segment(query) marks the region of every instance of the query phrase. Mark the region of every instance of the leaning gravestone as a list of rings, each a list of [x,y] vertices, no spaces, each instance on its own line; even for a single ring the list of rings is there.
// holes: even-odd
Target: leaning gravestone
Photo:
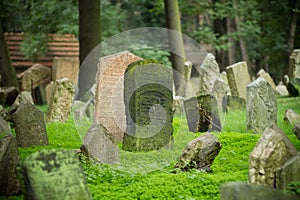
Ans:
[[[226,95],[224,98],[223,105],[222,107],[223,111],[228,112],[228,111],[241,110],[245,110],[246,108],[246,103],[245,99],[237,96]]]
[[[289,76],[292,80],[292,78],[298,78],[296,77],[300,78],[300,49],[294,49],[289,58]]]
[[[259,78],[247,86],[246,112],[247,118],[247,130],[251,130],[255,133],[261,134],[266,128],[272,125],[277,123],[277,111],[276,94],[272,88],[264,78]]]
[[[51,150],[42,150],[38,152],[32,154],[23,161],[23,174],[25,178],[25,192],[24,196],[26,200],[50,200],[73,199],[77,199],[88,200],[92,199],[89,189],[86,183],[85,177],[81,167],[80,161],[74,152],[67,150],[58,150],[53,149]]]
[[[44,66],[40,64],[35,64],[29,68],[22,73],[18,75],[18,77],[20,85],[20,91],[31,91],[39,86],[44,85],[44,86],[48,84],[51,80],[51,69],[48,67]]]
[[[100,58],[98,66],[98,70],[96,76],[96,82],[95,105],[95,113],[94,122],[102,125],[116,137],[118,141],[122,141],[123,135],[126,128],[126,122],[123,91],[124,89],[124,74],[126,69],[129,64],[138,60],[141,60],[141,58],[127,51],[116,54]]]
[[[7,196],[16,195],[19,193],[20,189],[20,185],[17,174],[17,167],[19,164],[19,157],[17,143],[15,138],[11,135],[7,135],[0,139],[0,192],[0,196]]]
[[[51,98],[48,107],[46,115],[46,121],[49,122],[56,122],[58,121],[62,122],[67,120],[72,108],[73,99],[74,93],[74,88],[72,84],[69,79],[66,78],[55,81],[53,88],[52,87]]]
[[[52,74],[52,81],[55,81],[64,78],[68,78],[75,86],[77,83],[79,67],[79,61],[80,60],[71,58],[65,57],[54,57],[53,61]]]
[[[276,90],[276,86],[272,78],[269,73],[268,73],[263,69],[262,69],[257,73],[257,77],[260,78],[264,78],[270,85],[273,89],[275,92]]]
[[[245,182],[230,182],[221,185],[221,200],[296,200],[300,198],[295,195],[291,195],[286,193],[278,189],[275,189],[260,185],[253,184],[249,184]]]
[[[31,103],[27,103],[25,104],[21,104],[18,108],[16,112],[12,116],[15,128],[17,142],[20,147],[27,147],[44,145],[48,145],[48,139],[46,131],[46,125],[44,120],[44,116],[43,112],[38,109],[33,105]]]
[[[119,161],[119,152],[116,139],[115,138],[106,128],[99,124],[93,124],[89,129],[87,134],[81,147],[81,150],[85,155],[94,159],[102,164],[105,163],[111,164],[118,163]]]
[[[247,85],[251,82],[250,80],[250,76],[248,72],[247,64],[244,60],[243,62],[239,62],[227,67],[226,70],[228,81],[230,88],[232,97],[233,96],[238,96],[243,98],[246,99],[246,89]]]
[[[210,53],[208,53],[202,64],[199,69],[199,88],[197,94],[198,95],[204,95],[211,94],[212,89],[217,79],[221,79],[220,74],[219,66],[215,59],[214,55]]]
[[[219,112],[217,103],[216,98],[210,95],[200,95],[196,97],[193,97],[184,101],[184,106],[188,124],[189,130],[193,132],[219,131],[223,130],[222,129],[222,126],[220,120]]]
[[[288,138],[284,132],[274,125],[271,127],[266,129],[263,133],[260,139],[254,148],[251,154],[250,153],[249,172],[248,177],[249,183],[258,184],[273,187],[276,182],[275,172],[287,162],[287,161],[295,156],[298,156],[298,152]]]
[[[300,122],[300,115],[293,110],[292,109],[288,109],[285,111],[284,120],[285,122],[293,126],[294,126],[298,123]]]
[[[123,141],[123,149],[129,151],[148,151],[160,149],[170,143],[173,138],[173,130],[172,125],[173,115],[172,106],[173,102],[172,93],[172,87],[173,81],[172,70],[159,62],[154,60],[144,60],[140,61],[137,61],[129,65],[125,72],[124,83],[124,97],[126,118],[127,126]]]
[[[212,171],[211,170],[210,167],[221,149],[221,144],[217,138],[213,135],[210,133],[205,133],[199,137],[189,142],[186,146],[175,167],[180,169],[183,171],[188,171],[192,169],[204,170],[208,172]]]

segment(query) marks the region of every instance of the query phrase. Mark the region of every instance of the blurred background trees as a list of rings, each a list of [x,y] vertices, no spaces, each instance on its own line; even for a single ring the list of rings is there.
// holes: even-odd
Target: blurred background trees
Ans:
[[[215,55],[222,71],[229,65],[242,60],[246,60],[252,75],[262,68],[269,72],[277,83],[283,76],[288,70],[288,59],[291,52],[294,48],[300,48],[300,38],[299,17],[299,0],[206,0],[202,1],[196,0],[178,0],[181,19],[182,32],[196,40]],[[24,53],[29,57],[38,54],[44,54],[47,50],[45,43],[47,33],[70,33],[78,36],[78,0],[66,0],[62,1],[52,0],[45,1],[35,0],[1,0],[0,6],[2,26],[4,32],[23,32],[27,34],[22,47]],[[101,40],[123,31],[141,27],[166,27],[164,0],[101,0]]]

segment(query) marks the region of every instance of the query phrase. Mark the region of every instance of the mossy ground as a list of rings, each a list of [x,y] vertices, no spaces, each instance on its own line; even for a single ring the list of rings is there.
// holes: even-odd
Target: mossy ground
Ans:
[[[212,173],[207,173],[194,170],[187,172],[172,173],[174,164],[187,143],[203,133],[199,133],[195,134],[188,131],[185,116],[176,113],[173,121],[174,135],[174,143],[169,145],[161,150],[144,153],[133,153],[120,150],[121,162],[119,165],[99,165],[90,160],[82,158],[82,164],[90,190],[94,199],[150,199],[154,198],[161,199],[220,199],[220,185],[227,182],[234,181],[247,181],[248,177],[248,171],[249,155],[261,136],[246,132],[246,111],[232,111],[221,117],[223,122],[223,132],[219,133],[214,133],[218,138],[222,145],[222,149],[212,165]],[[78,149],[81,144],[81,140],[77,131],[72,116],[66,123],[55,123],[47,124],[47,131],[49,139],[49,146],[45,147],[23,148],[18,149],[22,160],[32,153],[41,149],[51,149],[55,148],[72,149]],[[298,150],[300,150],[300,143],[292,132],[293,127],[283,121],[284,114],[286,109],[291,108],[300,114],[300,97],[296,98],[278,98],[277,102],[278,106],[278,119],[277,124],[287,135]],[[9,198],[12,199],[22,199],[22,196]],[[39,107],[45,112],[46,107]]]

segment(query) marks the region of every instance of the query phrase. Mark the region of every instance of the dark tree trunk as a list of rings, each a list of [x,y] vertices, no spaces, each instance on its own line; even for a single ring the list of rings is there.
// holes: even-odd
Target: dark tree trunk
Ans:
[[[0,20],[0,72],[1,78],[0,76],[1,82],[1,86],[15,86],[17,89],[18,87],[18,83],[15,70],[13,66],[12,65],[8,51],[4,35],[1,19]]]
[[[297,24],[297,19],[298,13],[293,11],[292,10],[290,25],[290,29],[288,41],[288,46],[289,54],[293,51],[294,47],[295,36]],[[300,5],[300,1],[299,0],[295,0],[294,3],[294,9],[299,9]]]
[[[169,48],[171,51],[171,56],[170,58],[173,66],[173,70],[174,72],[173,74],[174,78],[175,90],[176,95],[180,96],[184,96],[185,91],[184,84],[184,78],[183,80],[184,73],[184,69],[185,55],[183,41],[181,31],[181,26],[178,5],[178,1],[176,0],[164,0],[167,25],[168,30],[169,29],[173,30],[175,31],[168,31],[169,43]],[[175,49],[178,54],[174,53]]]
[[[217,37],[221,37],[221,36],[226,34],[226,20],[224,19],[215,19],[214,22],[214,31],[217,35]],[[227,53],[223,50],[217,50],[216,53],[216,59],[219,65],[221,71],[225,69],[228,65]]]
[[[228,50],[228,65],[231,65],[235,63],[236,61],[236,52],[235,43],[234,39],[230,36],[228,38],[228,42],[230,45],[229,49]],[[235,31],[234,24],[234,20],[228,17],[226,19],[227,33],[229,34],[234,32]]]
[[[79,89],[79,93],[77,99],[83,99],[86,92],[93,84],[95,80],[95,76],[97,68],[97,63],[101,52],[96,53],[95,52],[93,56],[89,55],[92,50],[101,42],[100,5],[100,0],[89,1],[83,0],[79,0],[79,33],[80,55],[80,63],[81,65],[79,75],[78,85]],[[85,60],[89,54],[88,61]]]

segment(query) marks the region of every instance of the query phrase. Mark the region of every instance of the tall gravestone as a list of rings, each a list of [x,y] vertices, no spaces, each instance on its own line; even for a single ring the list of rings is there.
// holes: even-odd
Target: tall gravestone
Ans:
[[[71,58],[65,57],[54,57],[53,61],[52,74],[52,81],[55,81],[64,78],[68,78],[75,86],[77,83],[79,67],[79,61],[80,60]]]
[[[23,175],[25,178],[25,195],[24,193],[25,200],[50,200],[73,199],[88,200],[92,199],[89,189],[86,183],[85,177],[81,167],[81,164],[78,158],[74,152],[67,150],[61,150],[53,149],[51,150],[43,150],[36,152],[32,154],[23,161]]]
[[[267,81],[263,78],[259,78],[247,86],[246,112],[247,130],[251,130],[255,133],[261,133],[268,127],[272,125],[277,123],[277,110],[276,95],[274,91]]]
[[[25,103],[27,104],[21,104],[13,115],[13,120],[15,128],[17,142],[20,147],[24,147],[39,146],[48,145],[48,139],[46,130],[46,126],[43,112],[36,108],[33,104],[29,103]]]
[[[248,72],[247,64],[244,60],[243,62],[239,62],[227,67],[226,70],[228,81],[230,88],[232,97],[233,96],[238,96],[243,98],[246,99],[246,89],[247,85],[251,82],[249,73]]]
[[[200,95],[196,97],[193,97],[184,101],[184,107],[187,119],[189,130],[193,132],[219,131],[221,131],[222,127],[219,114],[218,105],[216,100],[214,96],[208,95]]]
[[[294,49],[289,58],[289,77],[292,78],[296,78],[296,77],[300,78],[300,49]]]
[[[298,152],[290,141],[285,133],[274,125],[265,130],[250,155],[249,168],[249,183],[258,184],[267,186],[272,187],[276,187],[276,178],[275,174],[277,170],[281,168],[287,161],[295,156],[298,156]]]
[[[123,149],[129,151],[148,151],[160,149],[170,143],[173,138],[173,130],[172,125],[173,115],[172,106],[173,102],[172,93],[172,84],[173,82],[172,69],[154,60],[145,60],[141,61],[137,61],[129,65],[125,72],[124,83],[124,97],[126,116],[126,120],[127,126],[123,141]]]
[[[102,125],[117,138],[118,141],[122,141],[124,130],[125,132],[126,126],[125,111],[123,91],[124,89],[124,74],[126,69],[129,64],[138,60],[141,60],[141,58],[127,51],[116,54],[100,58],[98,66],[98,70],[96,76],[96,82],[95,105],[94,122]]]
[[[73,85],[69,79],[68,78],[64,78],[56,81],[55,82],[52,89],[51,94],[50,100],[46,114],[46,121],[49,122],[65,121],[67,120],[72,108],[73,99],[74,93],[74,89]]]

